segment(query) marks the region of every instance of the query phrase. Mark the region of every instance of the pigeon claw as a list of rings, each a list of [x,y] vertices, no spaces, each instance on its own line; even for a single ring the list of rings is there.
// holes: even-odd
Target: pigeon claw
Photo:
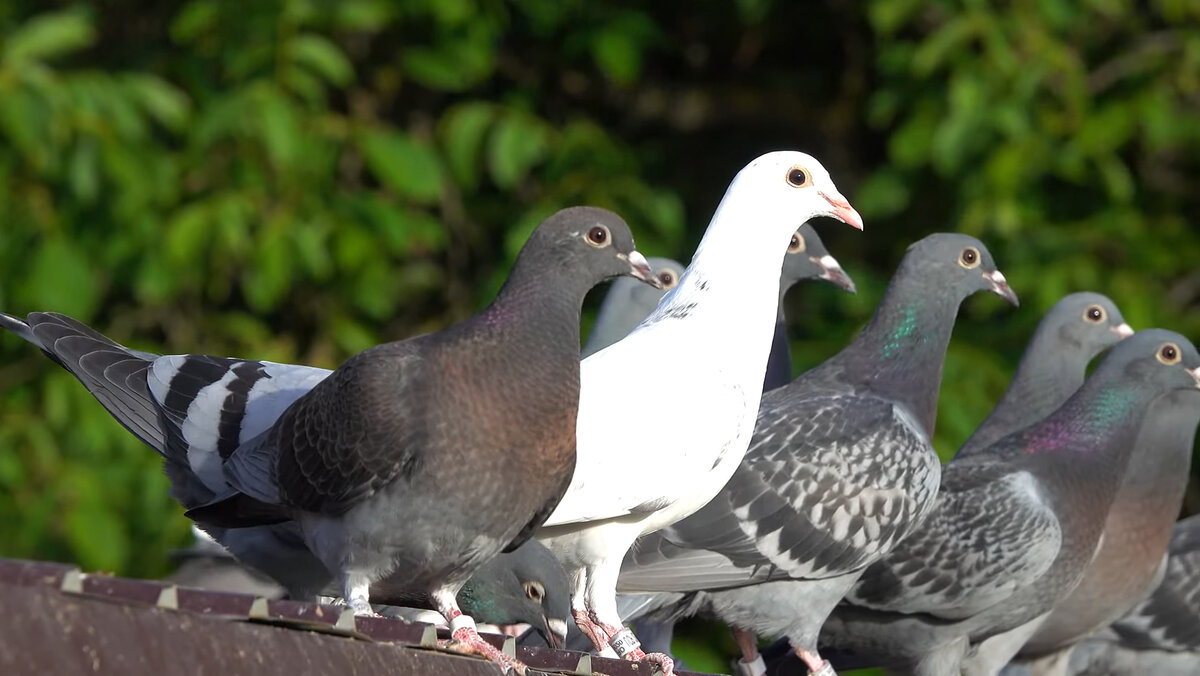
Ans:
[[[500,665],[507,674],[509,670],[521,676],[526,674],[527,668],[525,664],[513,657],[505,654],[480,636],[474,627],[459,627],[452,632],[452,642],[446,645],[446,649],[461,654],[473,654],[481,656]]]
[[[639,649],[635,649],[626,659],[654,665],[662,672],[663,676],[674,676],[674,661],[669,655],[662,653],[645,653]],[[640,654],[640,658],[634,656]]]

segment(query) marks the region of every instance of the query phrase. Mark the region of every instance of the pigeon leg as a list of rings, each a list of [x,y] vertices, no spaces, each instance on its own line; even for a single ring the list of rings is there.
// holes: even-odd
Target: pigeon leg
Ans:
[[[674,661],[671,657],[663,653],[647,653],[642,650],[639,642],[631,630],[623,626],[615,604],[616,592],[616,577],[619,572],[619,566],[608,566],[591,569],[587,579],[587,589],[586,598],[590,617],[606,634],[610,648],[623,659],[633,661],[644,661],[657,665],[665,676],[673,676]]]
[[[757,648],[757,642],[754,633],[736,626],[730,626],[733,636],[739,647],[742,657],[733,663],[734,671],[737,676],[764,676],[766,672],[765,663]]]
[[[432,599],[438,610],[446,619],[450,627],[452,640],[447,649],[459,652],[479,655],[500,665],[506,674],[510,669],[517,674],[524,676],[527,669],[526,665],[515,658],[508,656],[482,638],[478,633],[474,620],[461,612],[458,606],[454,590],[440,589],[431,594]]]
[[[838,676],[829,662],[820,657],[816,651],[811,651],[801,648],[794,648],[796,655],[804,662],[808,669],[811,676]]]
[[[584,635],[588,637],[597,653],[607,657],[617,657],[609,645],[608,633],[596,623],[586,606],[585,596],[587,585],[587,577],[586,568],[577,568],[571,572],[571,583],[572,587],[571,600],[571,610],[572,616],[577,626]]]
[[[343,576],[343,597],[346,603],[353,611],[356,616],[382,617],[374,612],[369,602],[369,593],[370,581],[367,576],[360,573],[346,572]]]

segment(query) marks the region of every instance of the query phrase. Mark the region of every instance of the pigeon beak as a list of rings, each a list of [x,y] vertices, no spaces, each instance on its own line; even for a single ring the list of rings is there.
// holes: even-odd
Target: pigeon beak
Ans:
[[[853,281],[843,269],[835,258],[830,255],[826,255],[819,257],[810,257],[810,260],[822,270],[819,278],[830,282],[842,289],[853,294],[856,293],[856,287]]]
[[[982,276],[988,283],[991,291],[1007,301],[1015,307],[1019,307],[1019,299],[1015,293],[1008,284],[1003,274],[998,269],[991,272],[985,272]]]
[[[1187,370],[1188,372],[1196,383],[1197,389],[1200,389],[1200,367],[1195,368],[1197,369]]]
[[[544,637],[552,649],[560,649],[565,646],[568,628],[565,620],[558,618],[544,618]]]
[[[864,229],[864,225],[861,217],[858,213],[843,196],[835,192],[831,194],[820,191],[817,194],[827,201],[833,209],[832,216],[833,217],[860,231]]]
[[[628,262],[631,268],[631,276],[644,282],[657,289],[663,289],[663,284],[654,274],[648,262],[640,252],[634,250],[628,254],[618,253],[617,257]]]
[[[1127,338],[1135,332],[1128,323],[1122,323],[1109,329],[1116,334],[1121,339]]]

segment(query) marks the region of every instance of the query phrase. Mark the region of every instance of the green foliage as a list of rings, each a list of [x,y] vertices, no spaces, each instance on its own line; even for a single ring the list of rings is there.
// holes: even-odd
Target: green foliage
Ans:
[[[442,327],[487,303],[537,220],[563,205],[586,203],[617,209],[631,223],[643,252],[687,259],[725,185],[739,167],[762,150],[798,146],[819,156],[868,221],[866,234],[820,225],[829,245],[859,283],[858,297],[812,286],[791,298],[797,369],[831,355],[867,319],[906,244],[932,231],[961,230],[984,238],[1024,303],[1016,313],[989,299],[967,302],[947,360],[936,444],[949,455],[998,397],[1040,312],[1069,290],[1092,289],[1112,295],[1135,328],[1161,324],[1200,339],[1200,231],[1192,220],[1200,210],[1200,5],[1194,0],[981,3],[973,0],[873,0],[863,5],[759,0],[691,5],[473,0],[239,2],[202,0],[162,7],[122,0],[57,10],[21,0],[0,12],[0,309],[17,313],[45,309],[68,312],[126,343],[161,352],[199,351],[330,366],[368,345]],[[168,550],[186,541],[186,522],[168,497],[156,455],[130,438],[71,378],[23,343],[0,337],[0,522],[0,555],[63,559],[135,576],[163,573]],[[690,654],[690,667],[718,669],[725,663]]]

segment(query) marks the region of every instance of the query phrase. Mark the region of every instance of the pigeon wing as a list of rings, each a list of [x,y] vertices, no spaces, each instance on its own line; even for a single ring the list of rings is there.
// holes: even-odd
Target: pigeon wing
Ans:
[[[860,606],[908,614],[927,613],[943,619],[959,619],[976,614],[1002,601],[1039,578],[1057,557],[1063,540],[1059,524],[1051,506],[1044,501],[1035,478],[1026,471],[1006,472],[1000,467],[958,467],[964,471],[950,472],[933,512],[917,530],[880,561],[871,566],[847,598]]]

